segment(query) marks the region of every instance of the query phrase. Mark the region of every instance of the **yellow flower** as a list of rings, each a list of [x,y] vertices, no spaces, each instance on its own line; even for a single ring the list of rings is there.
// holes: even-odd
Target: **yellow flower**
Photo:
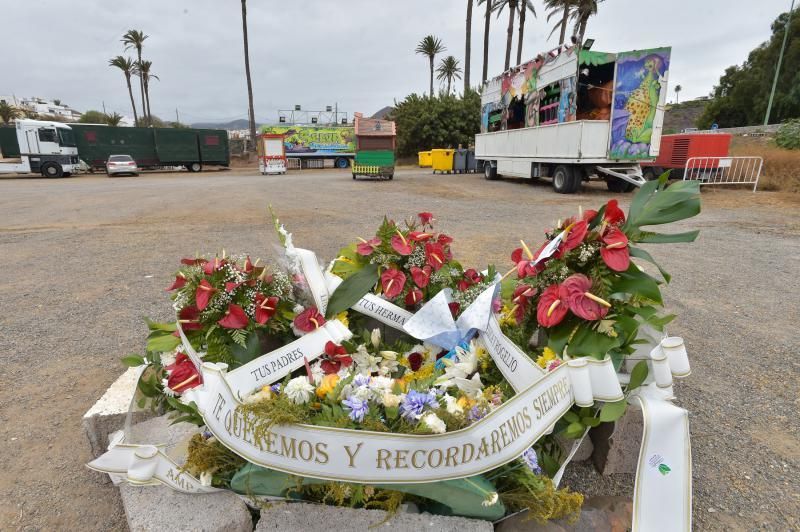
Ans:
[[[349,327],[349,322],[348,315],[347,311],[342,311],[336,315],[336,319],[338,319],[345,327]]]
[[[457,404],[461,407],[466,411],[472,408],[472,407],[478,402],[474,400],[465,396],[458,397]]]
[[[319,386],[316,391],[316,395],[321,399],[323,398],[335,388],[338,383],[340,379],[338,375],[334,373],[335,374],[329,374],[324,376]]]
[[[516,320],[512,312],[511,313],[511,308],[506,305],[503,305],[503,308],[500,314],[499,319],[499,324],[503,327],[514,327],[517,325]]]
[[[550,347],[545,347],[542,354],[538,357],[536,361],[539,366],[545,369],[550,361],[557,359],[556,354]]]

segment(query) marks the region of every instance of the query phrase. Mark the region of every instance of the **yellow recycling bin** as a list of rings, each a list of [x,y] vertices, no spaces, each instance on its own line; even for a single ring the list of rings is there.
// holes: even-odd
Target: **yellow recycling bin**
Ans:
[[[432,163],[433,173],[439,172],[444,173],[444,172],[451,173],[453,170],[453,163],[454,149],[432,149]]]
[[[432,167],[432,151],[422,151],[418,153],[419,161],[418,163],[419,167]]]

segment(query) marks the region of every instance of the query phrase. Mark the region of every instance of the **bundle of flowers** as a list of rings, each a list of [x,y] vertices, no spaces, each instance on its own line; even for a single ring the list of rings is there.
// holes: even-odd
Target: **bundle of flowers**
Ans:
[[[688,218],[700,211],[696,184],[674,184],[669,189],[664,180],[647,185],[635,196],[627,216],[613,199],[597,211],[587,211],[555,224],[535,252],[524,242],[510,254],[515,266],[501,279],[491,266],[482,272],[462,266],[453,256],[450,236],[434,231],[431,213],[422,213],[402,226],[385,218],[375,236],[342,249],[327,271],[330,294],[319,295],[321,275],[292,243],[290,234],[275,221],[286,250],[277,267],[260,267],[246,256],[184,260],[170,290],[178,323],[151,323],[146,356],[125,357],[129,365],[148,365],[138,387],[155,408],[178,411],[178,420],[199,425],[182,468],[205,486],[228,489],[255,497],[280,497],[396,511],[403,502],[413,502],[427,511],[496,520],[523,509],[540,521],[577,515],[583,497],[552,482],[567,459],[562,437],[577,438],[599,423],[616,419],[625,411],[625,398],[591,407],[575,407],[564,362],[584,357],[608,361],[623,375],[626,396],[648,379],[648,363],[627,364],[646,329],[660,330],[674,317],[663,314],[660,282],[631,261],[633,257],[656,264],[638,244],[693,241],[697,232],[663,235],[643,228]],[[292,427],[348,438],[339,466],[351,469],[363,439],[397,435],[407,442],[459,436],[463,443],[431,452],[381,449],[367,463],[381,481],[335,480],[335,468],[313,473],[315,467],[329,464],[332,443],[299,440],[280,431]],[[368,296],[402,309],[404,322],[380,328],[359,317],[358,302]],[[286,354],[282,372],[259,371],[259,364],[277,352]],[[412,474],[400,483],[386,472],[427,468],[428,481],[420,482]],[[437,326],[424,336],[410,322],[436,315]],[[347,330],[340,340],[320,343],[330,324]],[[438,467],[462,465],[469,474],[452,473],[436,478]],[[272,455],[298,460],[299,467],[272,466]],[[225,371],[239,367],[236,381],[247,387],[235,389],[225,379]],[[511,379],[511,370],[528,377],[530,382]],[[524,361],[502,345],[515,344]],[[261,462],[240,448],[263,454]],[[665,282],[670,277],[656,265]]]

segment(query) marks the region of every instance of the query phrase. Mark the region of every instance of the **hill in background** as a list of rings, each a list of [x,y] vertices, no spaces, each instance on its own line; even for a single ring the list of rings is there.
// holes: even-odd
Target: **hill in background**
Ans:
[[[712,100],[692,100],[676,104],[669,105],[666,109],[664,119],[663,130],[665,134],[678,133],[687,128],[693,128],[697,127],[697,121]]]

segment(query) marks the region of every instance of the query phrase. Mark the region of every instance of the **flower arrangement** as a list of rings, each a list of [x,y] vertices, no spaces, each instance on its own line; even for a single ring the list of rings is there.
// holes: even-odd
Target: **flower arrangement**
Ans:
[[[264,352],[312,337],[330,321],[339,320],[353,334],[342,341],[330,341],[279,377],[242,392],[233,411],[253,441],[269,442],[273,427],[297,425],[343,429],[353,434],[385,433],[435,437],[482,426],[524,392],[508,383],[483,331],[473,329],[447,348],[415,338],[400,326],[389,336],[358,317],[353,305],[367,294],[422,316],[441,292],[450,297],[448,319],[464,316],[476,301],[488,302],[506,337],[534,364],[556,376],[565,362],[578,358],[611,359],[617,372],[627,373],[626,394],[643,384],[648,374],[647,363],[624,364],[635,350],[643,328],[661,329],[674,317],[663,313],[660,284],[671,279],[638,244],[693,241],[698,232],[664,235],[643,228],[687,218],[699,212],[698,187],[680,183],[667,187],[664,179],[645,186],[634,198],[627,216],[613,199],[597,211],[587,211],[555,224],[534,253],[525,242],[511,253],[513,268],[502,278],[500,294],[490,291],[500,278],[491,266],[483,272],[462,266],[453,256],[450,236],[434,231],[432,214],[422,213],[402,226],[385,218],[373,237],[343,248],[327,272],[341,279],[324,307],[318,308],[288,233],[275,221],[287,253],[280,267],[261,267],[246,256],[185,259],[170,288],[178,323],[151,323],[146,357],[126,356],[127,365],[148,365],[138,387],[155,408],[177,411],[178,419],[203,427],[207,421],[192,400],[205,383],[195,358],[235,368],[265,356]],[[476,517],[493,520],[525,508],[537,520],[577,516],[583,496],[557,487],[552,480],[567,456],[557,436],[580,437],[590,427],[618,418],[625,409],[625,399],[593,407],[570,406],[554,427],[505,464],[465,478],[417,484],[387,484],[323,480],[262,467],[241,457],[206,430],[193,437],[184,469],[206,484],[254,496],[276,496],[395,511],[403,501],[412,501],[426,509]],[[661,272],[662,282],[648,274],[631,259],[650,261]],[[501,447],[499,434],[491,445]]]

